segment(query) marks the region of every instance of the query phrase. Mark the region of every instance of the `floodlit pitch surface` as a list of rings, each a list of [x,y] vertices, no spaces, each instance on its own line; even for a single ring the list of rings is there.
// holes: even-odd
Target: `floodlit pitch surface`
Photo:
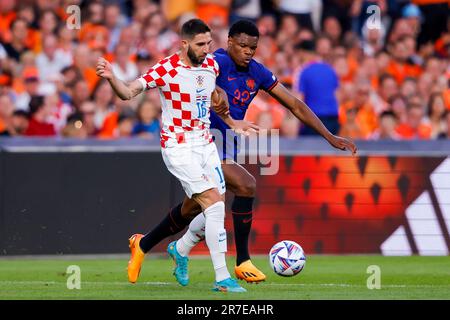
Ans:
[[[252,260],[267,276],[267,280],[260,284],[242,284],[249,292],[241,294],[219,293],[211,291],[214,278],[211,263],[208,257],[195,257],[189,262],[190,284],[186,287],[179,286],[172,275],[173,262],[168,258],[146,258],[138,283],[134,284],[128,283],[126,274],[127,258],[119,259],[78,259],[74,260],[60,259],[8,259],[4,256],[0,260],[0,299],[146,299],[157,300],[228,299],[295,300],[342,299],[450,299],[450,256],[436,257],[386,257],[376,256],[308,256],[305,268],[299,275],[288,278],[280,277],[271,271],[266,257],[257,257]],[[80,267],[80,289],[67,289],[68,280],[73,274],[66,274],[67,269],[71,264]],[[368,273],[369,266],[379,266],[381,289],[369,289],[367,285],[376,285],[373,271]],[[235,260],[230,257],[228,261],[229,271],[233,270]]]

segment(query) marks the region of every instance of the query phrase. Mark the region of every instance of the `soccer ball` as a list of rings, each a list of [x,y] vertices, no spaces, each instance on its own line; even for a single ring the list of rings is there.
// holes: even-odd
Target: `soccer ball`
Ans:
[[[275,244],[271,249],[269,253],[269,260],[271,267],[277,275],[288,277],[293,276],[299,273],[304,268],[306,261],[306,257],[302,248],[300,245],[293,241],[288,240],[284,240]]]

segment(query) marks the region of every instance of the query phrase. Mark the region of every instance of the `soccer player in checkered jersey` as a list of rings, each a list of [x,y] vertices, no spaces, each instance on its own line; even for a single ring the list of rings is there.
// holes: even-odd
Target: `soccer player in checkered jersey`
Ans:
[[[194,201],[200,206],[205,218],[205,226],[204,231],[207,245],[209,249],[215,272],[214,291],[246,292],[229,273],[225,262],[226,243],[226,232],[224,228],[225,207],[223,195],[226,189],[220,160],[216,146],[209,131],[209,110],[213,93],[215,101],[220,101],[220,93],[216,93],[216,78],[219,72],[218,65],[208,52],[212,40],[209,27],[200,19],[191,19],[183,25],[181,30],[182,50],[160,61],[141,77],[127,85],[112,74],[111,66],[105,59],[100,58],[97,65],[97,75],[107,79],[118,96],[123,99],[130,99],[145,90],[158,87],[162,104],[162,114],[161,147],[163,159],[168,169],[181,183],[188,198]],[[144,254],[139,246],[141,235],[133,235],[130,239],[131,258],[128,267],[129,282],[135,283],[140,271],[140,264],[135,263],[137,256],[143,258]],[[244,132],[258,129],[247,121],[234,121],[228,114],[221,117],[234,129]],[[178,264],[184,262],[173,245],[168,251]]]
[[[221,49],[217,50],[214,55],[220,71],[216,84],[226,92],[229,108],[215,108],[216,113],[211,113],[211,128],[221,130],[223,139],[228,140],[226,131],[230,127],[219,118],[217,114],[229,112],[234,119],[243,119],[249,105],[260,89],[266,91],[291,112],[303,123],[313,128],[335,148],[356,153],[356,146],[350,140],[331,134],[329,131],[305,103],[292,95],[276,78],[266,67],[253,59],[257,47],[259,36],[258,28],[251,22],[242,20],[235,23],[230,29],[229,33],[227,50]],[[241,166],[232,160],[236,159],[237,147],[232,138],[231,144],[223,141],[222,159],[228,160],[221,163],[227,188],[235,194],[231,208],[233,217],[235,244],[237,253],[235,270],[236,278],[250,282],[259,282],[265,280],[265,275],[251,263],[248,247],[248,240],[251,228],[253,202],[256,192],[255,178]],[[152,230],[141,239],[140,246],[144,252],[148,252],[163,239],[182,230],[189,224],[189,228],[180,240],[170,244],[169,247],[175,246],[179,254],[175,275],[178,282],[183,285],[187,284],[189,279],[187,269],[188,255],[190,251],[204,237],[204,216],[200,214],[201,208],[191,199],[185,198],[183,202],[174,207],[164,219]]]

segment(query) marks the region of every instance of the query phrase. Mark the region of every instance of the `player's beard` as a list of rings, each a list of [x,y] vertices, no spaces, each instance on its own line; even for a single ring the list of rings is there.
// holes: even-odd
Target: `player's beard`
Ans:
[[[188,48],[187,54],[193,65],[198,65],[202,64],[203,61],[205,57],[202,58],[197,56],[196,55],[189,45]]]

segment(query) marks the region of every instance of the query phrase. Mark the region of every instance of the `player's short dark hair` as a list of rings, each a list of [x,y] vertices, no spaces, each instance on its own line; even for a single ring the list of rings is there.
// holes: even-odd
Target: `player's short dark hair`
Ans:
[[[232,37],[243,33],[253,37],[259,37],[260,36],[259,31],[257,27],[252,21],[246,20],[239,20],[232,25],[229,31],[228,37]]]
[[[184,23],[181,28],[181,37],[184,39],[190,39],[194,38],[197,34],[206,33],[211,31],[207,24],[203,21],[199,19],[191,19]]]

